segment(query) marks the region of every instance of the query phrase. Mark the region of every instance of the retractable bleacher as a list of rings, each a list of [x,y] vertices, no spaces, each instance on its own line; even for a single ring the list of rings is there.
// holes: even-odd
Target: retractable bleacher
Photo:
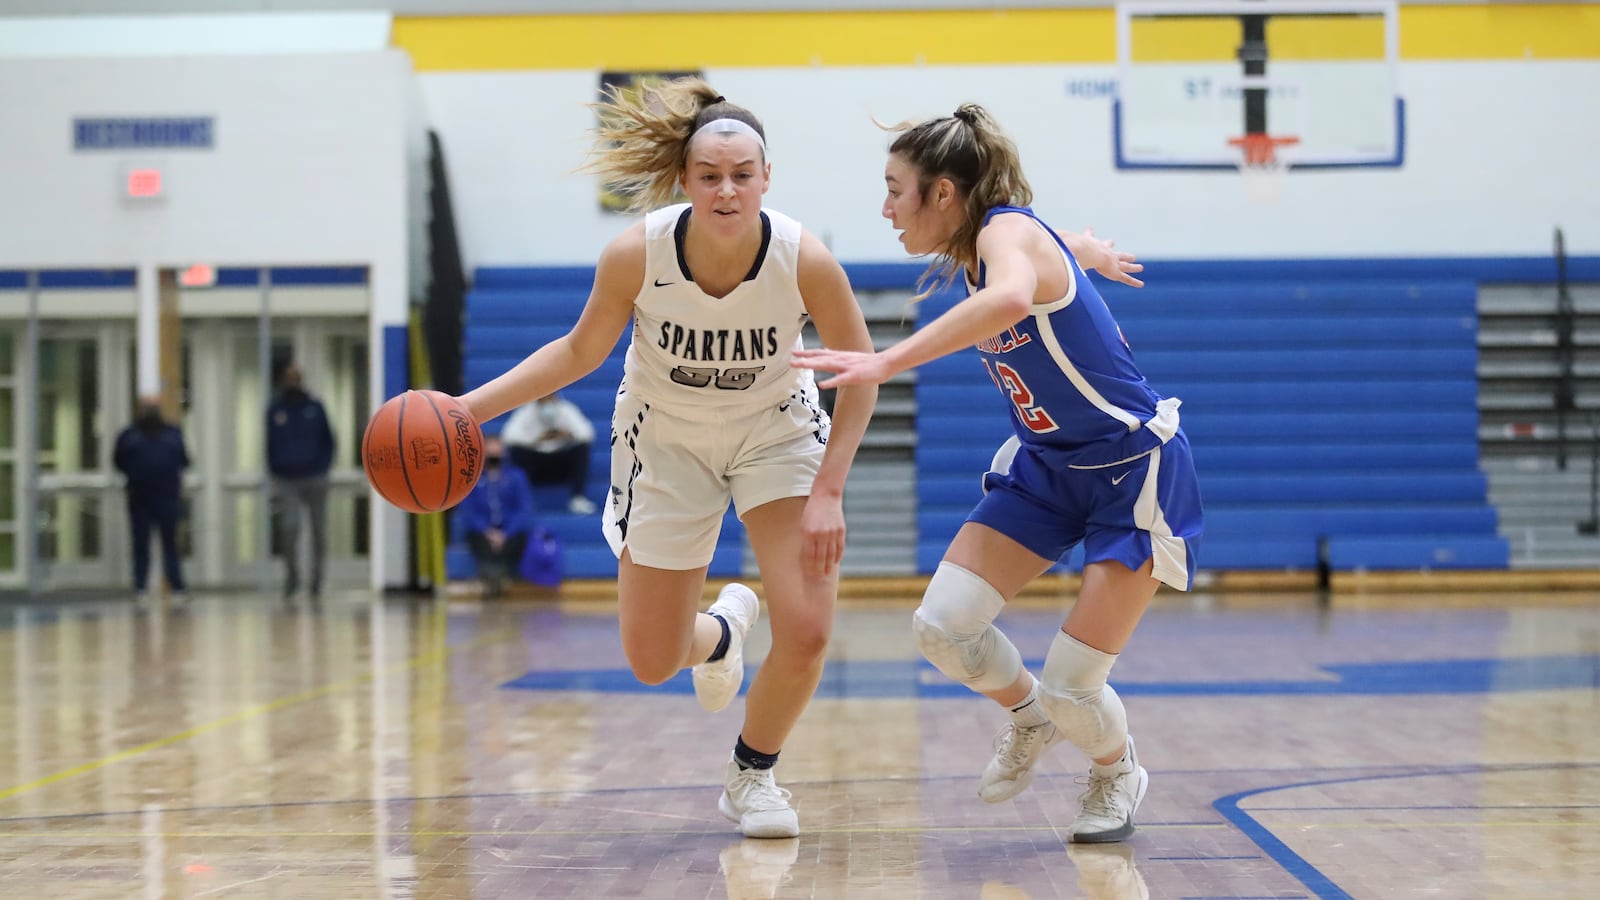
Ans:
[[[1441,277],[1399,279],[1322,277],[1286,280],[1276,269],[1271,278],[1206,279],[1134,290],[1098,281],[1143,371],[1159,393],[1183,398],[1182,423],[1194,449],[1207,514],[1199,566],[1210,570],[1363,569],[1506,568],[1510,561],[1478,462],[1476,283]],[[919,570],[930,572],[980,492],[979,477],[1009,430],[1005,406],[971,350],[922,367],[918,379]],[[960,298],[946,294],[925,300],[924,321]]]

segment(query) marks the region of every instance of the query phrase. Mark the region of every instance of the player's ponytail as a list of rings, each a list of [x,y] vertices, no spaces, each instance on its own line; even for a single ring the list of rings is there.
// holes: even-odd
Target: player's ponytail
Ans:
[[[900,133],[890,146],[890,153],[900,155],[919,172],[918,192],[926,202],[929,190],[939,178],[949,178],[964,198],[965,219],[918,283],[919,298],[951,283],[965,269],[977,269],[977,237],[989,209],[1001,205],[1026,206],[1032,202],[1032,190],[1024,176],[1017,147],[983,106],[969,103],[962,105],[950,116],[886,127]]]
[[[759,120],[746,109],[728,102],[701,78],[681,78],[643,86],[606,86],[602,103],[592,104],[599,118],[589,162],[581,170],[599,175],[609,188],[626,198],[628,211],[636,212],[666,205],[676,197],[691,138],[702,125],[720,119],[733,119],[749,125],[766,140]]]

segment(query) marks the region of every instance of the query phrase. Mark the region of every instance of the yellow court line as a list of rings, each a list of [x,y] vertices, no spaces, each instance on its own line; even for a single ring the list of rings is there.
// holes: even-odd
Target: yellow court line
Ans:
[[[127,760],[246,720],[370,681],[373,676],[365,673],[360,677],[326,685],[285,698],[257,705],[169,736],[151,741],[0,791],[1,801]],[[385,668],[382,672],[384,676],[430,664],[454,653],[513,633],[517,630],[509,627],[490,632],[469,642],[429,653]]]

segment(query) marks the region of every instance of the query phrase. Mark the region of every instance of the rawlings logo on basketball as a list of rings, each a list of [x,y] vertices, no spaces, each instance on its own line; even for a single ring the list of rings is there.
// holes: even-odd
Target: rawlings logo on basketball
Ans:
[[[443,459],[443,448],[439,442],[430,439],[418,438],[411,441],[411,451],[413,466],[417,468],[423,468],[440,464]]]
[[[399,447],[385,447],[372,447],[367,454],[367,464],[369,469],[393,470],[401,467],[403,463],[402,455]]]
[[[455,432],[453,446],[454,458],[458,465],[458,473],[469,483],[476,479],[481,463],[481,453],[479,433],[471,417],[458,410],[447,410],[446,415],[454,422]]]

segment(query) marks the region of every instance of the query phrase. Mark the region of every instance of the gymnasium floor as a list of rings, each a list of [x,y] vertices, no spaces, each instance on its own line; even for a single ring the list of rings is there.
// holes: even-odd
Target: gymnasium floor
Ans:
[[[1152,781],[1135,836],[1124,846],[1066,846],[1082,764],[1068,745],[1054,749],[1034,786],[1009,804],[983,805],[974,790],[1000,715],[920,662],[908,634],[910,597],[848,602],[841,608],[827,678],[778,769],[801,810],[803,836],[791,841],[745,841],[715,810],[722,772],[743,704],[712,717],[699,711],[685,677],[658,689],[636,687],[621,658],[614,619],[604,602],[530,603],[421,602],[342,594],[314,613],[247,596],[201,596],[182,614],[120,601],[0,606],[0,666],[12,682],[0,690],[0,896],[36,898],[771,898],[1580,898],[1600,893],[1600,593],[1401,596],[1322,609],[1311,594],[1161,595],[1114,674]],[[1030,600],[1001,619],[1030,661],[1041,658],[1059,618],[1050,600]],[[748,647],[754,662],[768,646],[765,618]]]

